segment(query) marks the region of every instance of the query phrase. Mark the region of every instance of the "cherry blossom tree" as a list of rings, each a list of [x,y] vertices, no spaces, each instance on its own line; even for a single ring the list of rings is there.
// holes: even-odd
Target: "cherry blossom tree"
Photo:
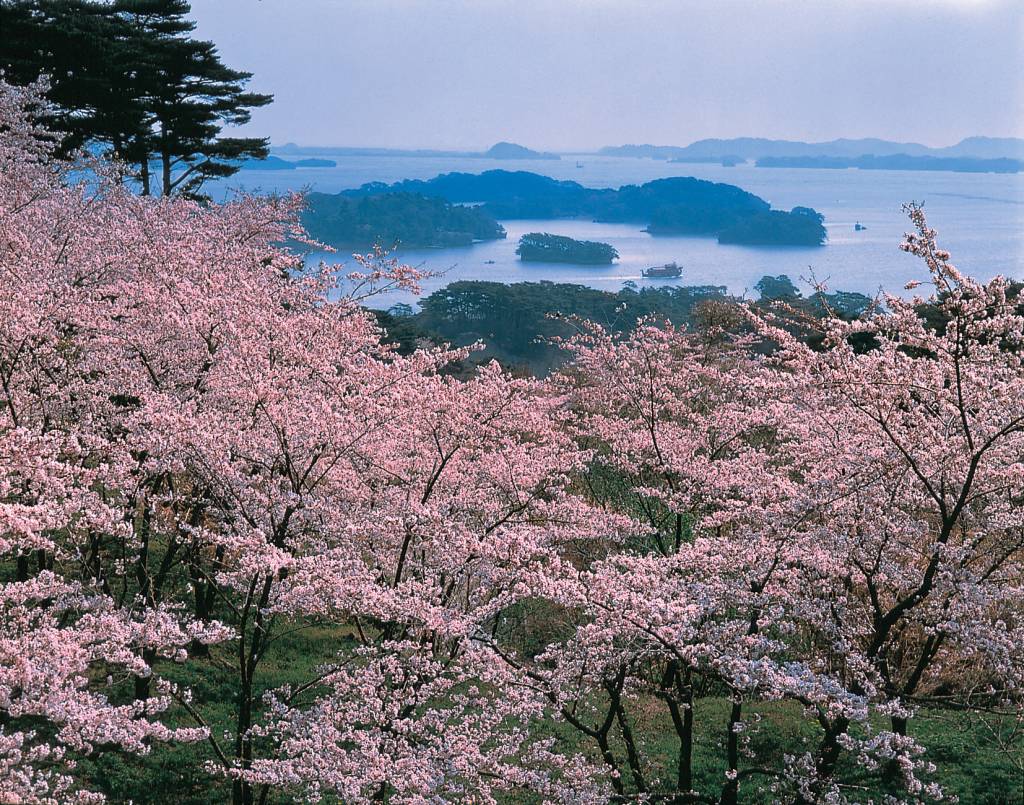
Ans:
[[[589,326],[574,341],[578,359],[560,382],[576,394],[577,432],[599,457],[590,481],[592,492],[647,524],[644,538],[551,586],[577,623],[573,640],[550,646],[532,675],[575,727],[598,745],[618,794],[681,795],[685,800],[736,802],[740,785],[761,785],[806,802],[858,797],[836,771],[854,762],[879,775],[879,785],[912,802],[942,794],[927,778],[932,768],[906,729],[917,705],[1019,709],[1020,649],[1022,416],[1020,347],[1024,322],[1001,277],[983,285],[960,275],[939,248],[918,207],[911,208],[915,229],[903,248],[923,258],[936,294],[930,299],[886,298],[886,308],[855,322],[825,320],[820,350],[792,334],[788,323],[749,313],[750,328],[771,347],[769,357],[748,338],[730,341],[642,323],[633,334],[617,338]],[[789,700],[801,706],[819,735],[817,750],[769,760],[749,747],[751,736],[766,727],[744,717],[751,704]],[[723,734],[723,779],[710,790],[695,790],[693,770],[695,691],[728,696],[733,704]],[[652,765],[634,716],[660,700],[680,742],[673,776]],[[874,714],[890,719],[890,730],[875,729]]]
[[[489,366],[464,383],[441,372],[467,351],[421,350],[406,358],[395,354],[358,301],[383,287],[414,285],[419,275],[378,252],[359,258],[359,270],[344,278],[305,266],[279,243],[303,236],[293,225],[300,199],[243,199],[218,206],[136,197],[106,177],[110,166],[53,163],[43,133],[26,129],[29,94],[5,89],[6,130],[28,134],[5,139],[2,232],[6,317],[1,341],[5,443],[12,445],[4,482],[12,507],[1,544],[17,564],[17,583],[4,589],[18,642],[11,656],[53,627],[53,641],[81,645],[77,660],[57,663],[92,706],[95,720],[126,722],[104,742],[143,752],[153,740],[205,740],[237,803],[265,801],[274,787],[397,799],[513,787],[552,790],[551,774],[580,776],[577,762],[556,756],[526,728],[544,702],[516,693],[506,665],[472,641],[533,590],[523,574],[566,559],[573,546],[622,527],[569,489],[588,456],[560,427],[563,404],[536,381],[516,380]],[[278,639],[315,625],[335,636],[337,662],[266,696],[263,667]],[[203,702],[158,672],[166,661],[211,663],[228,673],[237,705],[229,734],[213,730]],[[363,751],[324,775],[309,766],[309,739],[296,745],[296,729],[317,736],[323,753],[343,758],[357,713]],[[134,684],[125,705],[92,690],[92,680],[118,662]],[[149,718],[173,703],[197,728],[174,731]],[[11,702],[10,718],[40,715],[59,725],[59,712],[21,710]],[[400,725],[406,736],[393,766],[391,735]],[[79,601],[72,630],[63,600]],[[26,615],[29,600],[44,603],[38,618]],[[95,745],[81,738],[70,747],[82,755]],[[60,754],[60,743],[46,747],[48,761]],[[33,465],[28,448],[45,451]],[[442,695],[448,706],[425,706]]]
[[[94,420],[102,419],[81,337],[95,320],[81,302],[98,257],[77,240],[109,212],[84,187],[65,184],[63,170],[50,160],[51,142],[30,122],[29,111],[41,103],[38,86],[19,91],[3,85],[0,94],[0,388],[0,557],[14,572],[0,583],[0,764],[5,798],[18,802],[97,801],[74,775],[74,756],[111,746],[146,754],[154,742],[203,739],[202,729],[170,729],[157,718],[170,703],[166,695],[144,702],[117,703],[110,689],[124,676],[149,677],[153,670],[144,657],[181,659],[188,643],[221,640],[220,626],[198,624],[168,608],[137,609],[120,605],[107,587],[91,575],[87,558],[89,542],[99,532],[124,541],[129,538],[123,502],[108,486],[118,477],[117,450]]]
[[[889,735],[870,732],[868,702],[814,662],[815,656],[794,652],[794,637],[814,630],[820,601],[806,583],[808,574],[831,571],[825,555],[807,541],[805,522],[810,514],[794,476],[807,457],[801,445],[782,431],[791,410],[775,393],[780,382],[777,370],[752,356],[749,338],[735,344],[642,323],[633,334],[618,338],[590,325],[574,341],[577,359],[561,381],[575,396],[578,435],[594,445],[598,463],[590,478],[593,495],[614,502],[646,525],[640,538],[581,572],[551,583],[558,601],[578,618],[574,639],[548,648],[533,675],[573,726],[597,743],[617,793],[736,803],[741,782],[749,778],[777,794],[813,799],[825,788],[811,758],[753,757],[741,764],[756,722],[743,719],[746,706],[780,701],[843,716],[866,731],[846,747],[871,764],[878,755],[895,752]],[[722,776],[702,792],[694,775],[696,698],[710,695],[727,696],[732,710],[722,725]],[[679,742],[673,769],[657,768],[636,725],[638,713],[659,703]]]
[[[1018,700],[1021,680],[1020,615],[1024,526],[1021,492],[1024,419],[1020,350],[1024,320],[1002,277],[983,284],[962,275],[939,247],[919,205],[907,208],[917,231],[908,235],[902,248],[924,260],[935,294],[930,300],[887,297],[888,311],[851,324],[829,322],[825,332],[827,349],[818,356],[789,339],[781,361],[797,378],[793,420],[814,429],[804,440],[821,458],[811,478],[819,501],[822,532],[830,532],[829,551],[841,567],[830,624],[841,643],[866,659],[865,681],[895,706],[891,722],[895,733],[906,735],[908,709],[918,702],[944,701],[966,707],[975,702],[995,705]],[[861,354],[850,344],[861,332],[870,336],[874,347]],[[804,392],[809,386],[819,391],[812,415]]]
[[[789,320],[746,310],[708,318],[702,334],[642,321],[626,335],[581,322],[572,365],[550,380],[514,378],[491,363],[460,379],[451,370],[470,350],[428,347],[400,356],[359,303],[389,287],[413,288],[421,275],[380,250],[358,257],[350,275],[308,265],[281,244],[305,239],[295,220],[302,198],[240,198],[219,206],[134,196],[117,181],[117,165],[54,159],[51,140],[30,121],[41,90],[0,87],[0,795],[19,803],[100,802],[106,782],[82,770],[98,752],[143,755],[166,743],[193,743],[207,761],[209,788],[238,805],[284,801],[496,802],[512,791],[554,802],[660,801],[738,803],[750,791],[793,802],[930,801],[943,797],[938,774],[911,732],[918,707],[942,707],[1021,718],[1024,578],[1024,318],[1006,280],[977,283],[953,268],[917,206],[904,248],[922,259],[935,292],[928,299],[894,297],[854,322],[825,318],[812,348]],[[324,661],[315,667],[288,656],[289,639],[315,632]],[[216,679],[231,709],[189,687],[197,679]],[[715,325],[745,315],[747,335],[734,338]],[[712,734],[718,754],[701,769],[697,753]],[[668,764],[655,748],[655,732],[673,736]]]

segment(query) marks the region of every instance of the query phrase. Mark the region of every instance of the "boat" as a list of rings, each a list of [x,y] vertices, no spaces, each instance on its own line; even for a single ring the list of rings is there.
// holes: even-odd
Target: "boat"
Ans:
[[[679,278],[682,274],[682,268],[674,262],[665,265],[647,268],[642,270],[642,275],[647,278]]]
[[[861,231],[866,229],[867,227],[864,226],[858,222],[856,222],[855,225],[855,231]]]
[[[577,160],[575,168],[579,169],[584,167],[584,163]]]

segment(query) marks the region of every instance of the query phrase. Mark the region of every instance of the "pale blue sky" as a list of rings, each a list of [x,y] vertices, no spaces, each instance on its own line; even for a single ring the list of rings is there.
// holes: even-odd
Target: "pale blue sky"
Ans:
[[[944,146],[969,135],[1024,136],[1024,0],[532,0],[193,0],[200,35],[217,42],[228,65],[256,73],[252,87],[275,94],[275,104],[256,112],[248,130],[279,143],[395,147],[478,148],[504,138],[542,149],[569,150],[632,142],[681,145],[705,137],[759,136],[808,140],[872,136]]]

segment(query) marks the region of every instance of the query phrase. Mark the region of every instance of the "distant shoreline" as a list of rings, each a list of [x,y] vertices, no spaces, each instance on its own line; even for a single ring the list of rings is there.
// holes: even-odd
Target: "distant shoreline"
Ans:
[[[995,173],[1006,174],[1024,172],[1024,161],[1009,158],[987,159],[949,157],[913,156],[898,154],[880,157],[869,155],[854,158],[817,156],[805,157],[764,157],[756,161],[755,166],[759,168],[795,168],[837,170],[849,169],[868,170],[935,171],[971,173]]]
[[[485,151],[467,151],[420,149],[395,149],[368,147],[318,146],[299,146],[293,143],[271,147],[271,153],[275,156],[362,156],[371,157],[375,156],[425,158],[468,158],[491,159],[504,161],[529,160],[558,161],[561,157],[558,153],[536,151],[517,144],[503,141],[495,144]]]
[[[742,165],[771,169],[790,168],[821,170],[839,170],[848,169],[871,170],[1012,174],[1024,173],[1024,158],[998,157],[993,158],[916,156],[901,154],[844,156],[826,155],[766,156],[749,158],[733,154],[718,156],[652,156],[641,153],[614,152],[598,153],[569,152],[558,155],[553,154],[508,156],[496,156],[488,152],[471,152],[332,147],[297,147],[283,151],[275,149],[267,160],[251,160],[241,166],[243,170],[273,170],[285,168],[335,167],[331,160],[305,158],[293,162],[283,159],[282,155],[293,158],[309,155],[358,158],[435,159],[460,159],[520,163],[558,160],[565,157],[648,159],[675,164],[720,164],[727,167]]]
[[[812,156],[859,157],[867,155],[882,156],[897,155],[994,159],[1001,158],[1024,159],[1024,137],[999,137],[971,136],[949,146],[933,147],[914,142],[900,142],[875,138],[845,139],[817,142],[746,137],[698,140],[685,146],[640,144],[626,144],[590,150],[585,148],[560,150],[550,153],[560,156],[631,156],[661,159],[687,158],[717,160],[731,155],[751,160],[772,156],[805,157]],[[322,155],[331,154],[346,156],[487,157],[488,150],[409,148],[394,148],[371,146],[298,145],[290,142],[270,147],[273,153]],[[489,150],[502,146],[531,151],[514,143],[499,142]]]

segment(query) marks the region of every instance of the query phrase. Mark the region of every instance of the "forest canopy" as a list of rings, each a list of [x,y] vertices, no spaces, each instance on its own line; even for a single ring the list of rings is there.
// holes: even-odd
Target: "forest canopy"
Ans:
[[[407,351],[417,343],[482,344],[483,350],[474,360],[498,359],[505,366],[541,376],[566,363],[572,355],[560,345],[576,331],[578,321],[597,322],[613,333],[632,332],[639,321],[654,320],[682,327],[724,329],[738,335],[746,330],[742,298],[730,295],[724,286],[684,286],[638,287],[631,282],[615,293],[577,284],[546,282],[505,283],[481,281],[456,281],[422,299],[419,312],[405,304],[375,313],[385,328],[386,337]],[[760,310],[773,310],[773,303],[783,302],[788,310],[789,324],[812,343],[820,343],[820,333],[804,325],[828,314],[852,321],[872,308],[874,300],[860,293],[817,291],[805,297],[787,276],[764,277],[754,286],[761,299],[748,303]]]

